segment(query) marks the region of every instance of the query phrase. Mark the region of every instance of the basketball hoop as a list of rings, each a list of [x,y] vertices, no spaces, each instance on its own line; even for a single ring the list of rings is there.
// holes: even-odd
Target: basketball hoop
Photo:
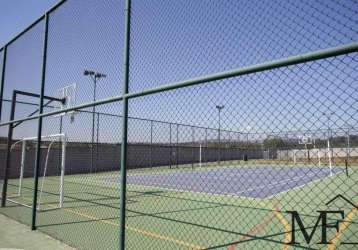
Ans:
[[[304,136],[300,136],[298,143],[304,145],[309,145],[313,144],[313,141],[311,136],[303,135]]]
[[[74,107],[76,104],[76,90],[77,86],[76,84],[73,84],[66,86],[58,90],[57,94],[58,98],[66,100],[60,105],[59,109],[62,110],[63,110]],[[68,111],[70,112],[65,112],[55,115],[55,117],[65,116],[66,115],[70,115],[70,122],[73,123],[74,121],[74,119],[75,111]]]

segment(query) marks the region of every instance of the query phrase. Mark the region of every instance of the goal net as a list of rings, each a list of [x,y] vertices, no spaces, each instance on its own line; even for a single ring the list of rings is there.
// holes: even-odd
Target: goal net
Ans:
[[[62,208],[64,199],[64,183],[65,167],[66,145],[66,138],[65,134],[54,134],[52,135],[42,136],[40,148],[41,151],[40,170],[38,174],[39,178],[38,193],[38,205],[37,210],[41,211],[53,209]],[[34,172],[36,151],[37,137],[32,137],[30,138],[24,138],[12,144],[11,149],[12,160],[11,173],[9,181],[9,193],[7,201],[31,208],[34,188]]]

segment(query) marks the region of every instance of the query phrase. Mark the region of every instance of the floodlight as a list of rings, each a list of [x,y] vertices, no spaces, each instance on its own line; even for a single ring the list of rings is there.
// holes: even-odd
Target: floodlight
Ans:
[[[104,78],[107,76],[104,74],[100,73],[96,73],[95,76],[97,78]]]
[[[95,75],[95,72],[90,70],[84,70],[84,74],[85,76],[89,75],[93,76],[91,75]]]

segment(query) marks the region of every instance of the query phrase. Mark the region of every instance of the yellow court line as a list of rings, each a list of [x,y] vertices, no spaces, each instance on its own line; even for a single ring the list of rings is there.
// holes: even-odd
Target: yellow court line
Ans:
[[[336,249],[338,243],[343,234],[343,233],[348,226],[351,222],[354,216],[358,209],[354,207],[351,210],[348,214],[344,220],[344,221],[341,225],[338,232],[336,233],[334,237],[331,241],[332,245],[331,243],[327,248],[327,250],[332,250]],[[356,203],[356,206],[358,206],[358,203]]]
[[[281,213],[278,209],[274,209],[274,212],[277,218],[279,219],[280,223],[284,225],[285,231],[284,243],[283,250],[287,250],[289,249],[289,245],[287,244],[291,241],[291,237],[290,232],[291,231],[290,224],[288,222]]]
[[[205,247],[200,246],[170,237],[153,232],[140,229],[136,228],[132,226],[125,226],[128,230],[139,233],[144,235],[162,240],[168,241],[193,249],[204,249]],[[64,208],[63,210],[67,212],[82,216],[91,219],[96,220],[100,222],[118,227],[119,227],[119,224],[117,223],[112,222],[105,219],[101,219],[97,217],[90,215],[86,213],[76,211],[72,209]]]
[[[197,250],[201,249],[205,249],[205,247],[197,245],[187,242],[173,238],[173,237],[162,235],[158,233],[153,232],[140,229],[136,228],[132,226],[124,226],[129,230],[149,237],[156,238],[162,240],[168,241],[187,247],[191,249],[197,249]],[[83,217],[110,225],[114,226],[119,227],[119,224],[113,222],[107,220],[109,219],[101,219],[97,217],[90,215],[86,213],[76,211],[72,209],[66,208],[61,208],[65,211],[69,213],[75,214]],[[57,208],[57,207],[50,204],[45,204],[50,207]]]

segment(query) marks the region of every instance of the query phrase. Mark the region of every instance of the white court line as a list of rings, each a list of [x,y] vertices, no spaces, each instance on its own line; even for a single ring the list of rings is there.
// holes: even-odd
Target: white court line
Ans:
[[[289,191],[305,187],[305,186],[315,183],[319,181],[323,181],[321,180],[332,178],[339,174],[343,174],[344,172],[345,171],[340,171],[342,172],[335,173],[332,175],[325,176],[325,177],[314,180],[311,181],[305,184],[300,185],[292,188],[291,189],[282,191],[272,195],[265,197],[268,199],[270,199],[276,196],[277,195],[278,195],[289,192]]]
[[[270,187],[278,186],[282,184],[287,184],[301,178],[315,176],[318,174],[316,173],[312,173],[310,174],[299,176],[297,176],[293,178],[287,179],[285,179],[281,181],[276,182],[272,182],[268,185],[264,185],[258,186],[254,188],[252,188],[245,190],[239,191],[239,193],[250,191],[253,191],[259,189]],[[311,180],[310,179],[308,183],[300,185],[300,186],[305,185],[312,182],[317,180],[321,180],[327,177],[329,177],[329,175],[325,175],[320,178]],[[291,188],[290,190],[292,190]],[[277,184],[279,185],[276,185]]]
[[[236,195],[229,194],[211,193],[199,191],[190,190],[178,189],[179,188],[173,189],[175,188],[161,187],[148,185],[132,184],[127,184],[130,186],[146,187],[153,188],[168,190],[169,191],[179,193],[187,193],[191,194],[196,193],[204,195],[216,196],[221,197],[232,198],[235,196],[242,199],[245,199],[253,201],[257,201],[257,199],[253,197],[240,196]],[[264,200],[260,198],[258,198],[261,200]],[[200,199],[199,201],[201,201]],[[204,201],[206,201],[205,199]],[[228,205],[230,205],[229,203]]]

